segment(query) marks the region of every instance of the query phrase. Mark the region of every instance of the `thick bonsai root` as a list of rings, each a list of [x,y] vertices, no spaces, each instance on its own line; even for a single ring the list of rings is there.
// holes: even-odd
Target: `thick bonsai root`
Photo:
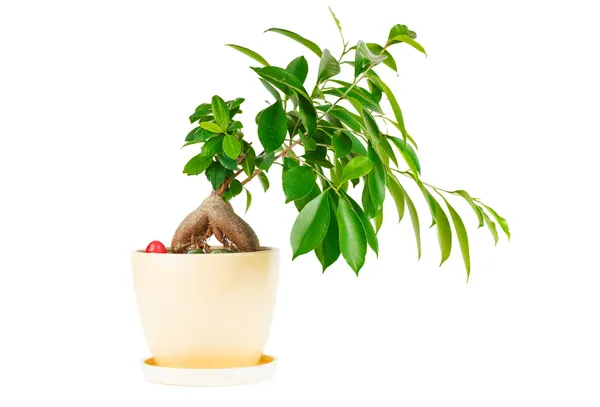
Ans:
[[[177,229],[172,239],[171,248],[174,253],[183,253],[191,249],[205,249],[209,248],[207,241],[212,235],[227,248],[237,251],[245,252],[258,251],[260,247],[258,237],[252,228],[234,212],[232,206],[221,198],[217,193],[213,193],[195,210],[184,219]]]

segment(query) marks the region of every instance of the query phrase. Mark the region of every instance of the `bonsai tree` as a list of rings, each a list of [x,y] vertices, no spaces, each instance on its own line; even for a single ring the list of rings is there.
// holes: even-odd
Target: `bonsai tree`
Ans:
[[[283,166],[282,185],[287,203],[293,203],[299,212],[291,232],[293,258],[314,251],[324,271],[342,255],[357,275],[364,263],[368,247],[378,254],[377,233],[383,221],[383,206],[387,191],[394,201],[399,222],[408,214],[412,223],[419,259],[421,255],[420,222],[414,203],[401,181],[415,182],[430,210],[431,226],[436,226],[442,264],[449,257],[452,247],[452,223],[469,279],[470,257],[467,231],[461,217],[446,199],[449,194],[461,197],[470,205],[481,227],[486,225],[497,244],[498,236],[496,221],[510,239],[508,223],[490,207],[464,190],[445,190],[422,181],[417,144],[407,130],[402,112],[394,93],[375,71],[379,69],[390,69],[397,72],[397,65],[391,53],[392,47],[409,46],[426,55],[424,48],[416,41],[416,33],[404,25],[395,25],[384,44],[359,42],[352,46],[345,41],[339,21],[331,11],[344,47],[339,56],[294,32],[273,27],[266,32],[278,33],[302,44],[319,57],[316,83],[306,83],[309,64],[303,55],[293,60],[284,68],[270,65],[264,57],[240,45],[227,44],[261,64],[251,68],[271,96],[271,104],[256,115],[259,137],[247,138],[241,122],[236,120],[245,99],[225,100],[219,96],[199,105],[190,117],[190,122],[196,125],[186,137],[184,146],[201,147],[200,152],[188,161],[182,172],[190,176],[204,174],[212,186],[213,192],[181,222],[173,237],[171,246],[174,253],[212,253],[208,240],[213,235],[227,250],[244,252],[260,250],[259,239],[249,224],[234,212],[229,201],[243,192],[247,183],[258,179],[265,191],[269,188],[268,172],[273,165]],[[252,202],[250,192],[246,190],[246,211]],[[392,115],[387,114],[383,104],[389,105]],[[343,74],[351,79],[338,79]]]

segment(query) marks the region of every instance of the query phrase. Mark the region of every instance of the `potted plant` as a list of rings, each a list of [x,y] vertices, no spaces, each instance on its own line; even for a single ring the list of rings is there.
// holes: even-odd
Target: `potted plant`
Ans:
[[[211,186],[211,194],[184,219],[176,230],[168,249],[160,242],[152,242],[146,250],[133,253],[134,283],[143,326],[156,366],[223,375],[227,371],[269,364],[262,352],[267,338],[275,299],[278,271],[278,249],[262,247],[253,228],[234,212],[229,201],[245,192],[248,209],[252,197],[244,185],[258,179],[266,191],[270,184],[268,176],[281,176],[286,203],[293,203],[298,211],[290,236],[293,259],[313,251],[321,264],[323,272],[341,257],[357,275],[363,266],[368,249],[378,252],[378,231],[383,219],[383,205],[388,192],[394,202],[399,220],[411,218],[419,258],[421,254],[421,223],[411,196],[403,186],[404,182],[415,183],[429,207],[432,226],[436,228],[441,254],[441,265],[450,257],[454,229],[469,280],[470,255],[467,231],[461,217],[448,200],[448,196],[460,197],[470,205],[481,227],[486,225],[497,243],[498,237],[497,223],[510,239],[508,223],[490,207],[463,190],[445,190],[422,181],[417,144],[407,130],[401,109],[392,90],[375,71],[382,69],[398,70],[391,52],[393,47],[409,46],[425,54],[424,48],[415,40],[417,34],[403,25],[393,26],[387,39],[381,44],[359,41],[353,46],[345,41],[339,21],[331,12],[344,46],[338,56],[292,31],[276,28],[267,29],[296,41],[321,58],[316,70],[316,83],[306,83],[309,65],[302,55],[283,67],[272,66],[258,53],[239,45],[227,44],[257,62],[251,68],[271,96],[270,105],[256,114],[257,137],[247,137],[238,118],[244,103],[243,97],[229,100],[216,96],[199,105],[190,117],[193,128],[186,137],[184,146],[201,149],[185,166],[183,172],[191,177],[204,174]],[[238,383],[213,376],[211,384]],[[186,383],[162,377],[159,381]],[[282,173],[270,170],[281,165]]]

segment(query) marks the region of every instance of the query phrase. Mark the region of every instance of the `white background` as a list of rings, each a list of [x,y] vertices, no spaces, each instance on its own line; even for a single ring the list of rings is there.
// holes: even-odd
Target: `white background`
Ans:
[[[312,254],[292,262],[288,235],[296,213],[292,205],[285,206],[276,170],[267,195],[253,182],[254,204],[246,217],[266,245],[282,247],[282,273],[275,319],[266,351],[280,357],[280,368],[272,382],[235,388],[196,389],[153,385],[144,381],[138,363],[148,352],[137,317],[129,266],[130,252],[157,238],[168,243],[178,222],[209,193],[206,179],[181,175],[184,163],[196,150],[179,150],[190,127],[186,116],[217,92],[225,98],[246,97],[244,120],[247,135],[255,137],[254,115],[269,97],[248,66],[255,63],[222,44],[233,42],[257,50],[273,64],[285,66],[292,58],[304,53],[315,73],[317,58],[299,44],[263,30],[274,26],[293,30],[340,54],[340,41],[324,1],[137,2],[133,1],[2,1],[0,8],[0,237],[0,406],[22,406],[53,402],[66,406],[124,405],[213,406],[334,406],[600,406],[598,212],[593,196],[597,189],[599,128],[598,29],[592,1],[335,1],[331,1],[349,40],[384,42],[391,26],[400,22],[415,30],[429,57],[400,44],[392,49],[401,70],[398,77],[386,68],[378,70],[398,95],[409,130],[419,143],[424,180],[449,189],[464,188],[492,205],[510,222],[513,238],[509,245],[503,235],[497,247],[463,202],[452,199],[471,232],[473,273],[467,285],[458,250],[441,269],[434,228],[427,230],[428,211],[419,195],[410,189],[423,217],[424,258],[418,263],[409,219],[397,226],[391,200],[380,236],[381,258],[370,257],[359,278],[341,262],[323,274]],[[243,213],[242,196],[233,205]]]

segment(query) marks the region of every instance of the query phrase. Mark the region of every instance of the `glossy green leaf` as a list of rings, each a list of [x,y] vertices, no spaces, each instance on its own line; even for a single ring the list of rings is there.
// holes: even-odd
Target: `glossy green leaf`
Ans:
[[[243,161],[242,160],[241,165],[246,175],[248,176],[252,175],[255,169],[255,153],[254,149],[250,146],[248,146],[245,153],[245,157]]]
[[[364,182],[365,184],[362,193],[361,198],[362,206],[366,214],[369,219],[375,218],[378,212],[379,208],[377,208],[373,202],[371,195],[369,191],[369,180],[366,176]]]
[[[365,156],[367,155],[367,151],[363,144],[362,143],[356,136],[349,132],[345,131],[344,133],[352,140],[352,148],[351,152],[357,155],[361,156]]]
[[[418,42],[406,35],[399,35],[392,38],[393,43],[402,42],[409,44],[411,46],[425,55],[427,55],[427,54],[424,48]]]
[[[319,46],[313,42],[291,31],[283,29],[276,28],[272,28],[265,31],[266,32],[273,32],[281,34],[290,38],[298,42],[306,47],[312,51],[321,58],[322,52]]]
[[[301,81],[293,74],[279,67],[271,66],[261,68],[252,68],[259,76],[281,90],[289,96],[293,96],[294,91],[310,101],[310,98],[305,90]]]
[[[239,180],[235,179],[231,181],[231,182],[229,185],[229,189],[234,197],[238,195],[242,192],[243,188],[243,186]]]
[[[343,39],[342,28],[340,22],[336,16],[331,8],[332,7],[328,7],[328,8],[333,19],[338,29],[338,30],[342,36]]]
[[[294,205],[295,205],[298,211],[301,211],[306,205],[307,204],[315,198],[321,193],[319,186],[315,183],[311,192],[305,197],[294,201]]]
[[[263,189],[265,192],[269,189],[270,185],[268,178],[264,171],[263,171],[258,174],[258,176],[259,180]]]
[[[251,205],[252,201],[252,196],[249,190],[247,189],[245,189],[246,193],[246,204],[245,213],[247,213]]]
[[[421,181],[417,179],[418,180],[415,180],[421,192],[427,203],[430,210],[432,221],[430,227],[432,227],[437,224],[435,223],[437,222],[436,217],[436,208],[437,210],[436,202],[432,195],[431,194],[425,187]]]
[[[223,99],[217,95],[213,96],[211,105],[213,114],[215,121],[221,129],[227,129],[229,125],[230,117],[229,109]]]
[[[504,232],[507,236],[508,240],[510,240],[510,236],[511,238],[509,227],[507,222],[504,218],[497,214],[497,212],[490,207],[486,205],[479,201],[478,201],[483,207],[489,211],[496,220],[501,227]]]
[[[190,159],[185,166],[182,173],[189,175],[197,175],[203,172],[209,167],[212,162],[212,156],[206,156],[202,154],[198,154]]]
[[[408,134],[405,127],[403,116],[402,112],[393,92],[391,90],[380,78],[375,76],[371,76],[370,79],[376,83],[379,87],[385,93],[392,108],[395,117],[397,122],[397,126],[401,132],[403,136],[404,142],[408,138]]]
[[[322,54],[318,71],[317,85],[323,81],[339,74],[341,70],[340,66],[336,58],[333,57],[328,49],[324,49]]]
[[[385,174],[385,170],[380,158],[373,148],[368,148],[368,155],[373,165],[373,170],[368,174],[367,179],[368,177],[369,192],[374,205],[377,211],[381,208],[385,199],[386,188],[385,183],[386,179]]]
[[[367,215],[359,205],[347,194],[343,194],[344,200],[349,203],[352,209],[359,219],[363,228],[367,242],[376,255],[378,255],[378,241],[377,237],[376,232]]]
[[[403,218],[405,211],[405,199],[403,189],[394,175],[387,174],[386,180],[386,184],[387,188],[395,202],[399,218],[398,220],[399,224]]]
[[[322,270],[323,272],[338,259],[341,254],[339,240],[339,229],[337,219],[337,209],[332,201],[330,195],[330,219],[327,231],[324,238],[314,250],[317,257],[322,266]]]
[[[344,258],[357,275],[364,264],[366,256],[367,246],[367,242],[365,232],[362,224],[357,214],[353,211],[351,205],[343,199],[338,202],[337,218],[339,229],[339,239],[341,252]]]
[[[202,122],[201,124],[200,122],[200,127],[202,127],[204,129],[214,133],[223,133],[223,131],[221,127],[217,124],[212,122]]]
[[[314,135],[316,131],[317,127],[317,117],[315,108],[311,100],[304,98],[299,95],[299,110],[300,118],[308,136],[310,137]]]
[[[392,69],[393,71],[398,72],[397,65],[396,61],[391,54],[380,45],[375,43],[366,43],[367,46],[371,52],[377,55],[382,55],[386,57],[382,62],[385,65]]]
[[[371,52],[367,46],[363,41],[359,41],[356,47],[354,66],[355,70],[354,75],[356,79],[359,75],[369,69],[369,67],[382,62],[387,57],[384,55],[378,55]]]
[[[296,160],[298,159],[293,159],[286,156],[286,157],[283,158],[283,171],[285,171],[294,167],[296,167],[300,165],[300,163]]]
[[[225,169],[220,163],[216,162],[212,162],[209,167],[205,171],[206,177],[210,182],[214,190],[218,189],[220,185],[224,182],[226,174],[225,173]]]
[[[414,175],[418,176],[421,172],[421,169],[419,159],[411,145],[398,138],[392,136],[388,136],[388,139],[392,141],[395,145],[401,154],[403,158]]]
[[[346,98],[351,98],[355,99],[362,107],[367,109],[378,113],[382,113],[382,109],[379,105],[366,90],[355,86],[355,87],[350,88],[347,86],[343,86],[338,88],[325,89],[323,93],[341,97],[345,95]],[[337,82],[339,81],[333,80],[331,82]]]
[[[330,115],[339,120],[349,128],[356,132],[361,132],[361,127],[359,121],[355,118],[353,114],[346,109],[340,106],[336,106],[329,111]]]
[[[345,132],[337,131],[332,139],[332,147],[335,153],[336,158],[343,157],[347,155],[351,152],[352,148],[352,141]]]
[[[496,225],[489,217],[480,207],[481,212],[485,222],[494,240],[495,245],[496,245],[499,239],[498,233],[497,230]]]
[[[277,101],[264,110],[259,120],[258,129],[258,134],[260,141],[266,152],[270,152],[274,151],[281,146],[285,138],[287,130],[286,117],[281,101]]]
[[[467,232],[463,222],[460,216],[444,197],[443,198],[447,206],[451,216],[457,236],[462,255],[466,270],[467,276],[467,282],[470,275],[470,252]]]
[[[420,259],[422,251],[421,248],[420,224],[417,211],[415,206],[412,200],[404,188],[399,184],[398,184],[402,190],[409,213],[413,227],[418,254],[418,259]]]
[[[309,67],[307,62],[304,56],[300,56],[290,62],[286,68],[286,70],[298,78],[301,83],[304,83],[308,74]]]
[[[217,136],[219,137],[214,137],[210,139],[206,142],[205,143],[202,148],[201,154],[207,156],[212,156],[221,152],[222,151],[222,147],[223,137],[221,136]]]
[[[383,223],[383,207],[382,207],[377,214],[375,218],[375,229],[376,233],[378,233]]]
[[[228,46],[240,52],[253,59],[261,64],[265,66],[269,66],[269,63],[261,56],[257,53],[247,48],[238,45],[230,44],[226,44],[226,46]]]
[[[452,245],[452,234],[448,218],[443,209],[431,194],[430,195],[432,200],[435,206],[435,210],[438,240],[439,245],[441,253],[441,259],[440,266],[447,260],[450,254]]]
[[[398,42],[397,40],[394,40],[394,37],[401,35],[405,35],[412,39],[416,39],[416,34],[415,32],[410,30],[406,25],[405,25],[398,24],[391,28],[388,38],[388,44],[392,45]]]
[[[241,152],[241,144],[239,140],[234,136],[229,135],[225,135],[223,142],[223,150],[227,156],[233,159],[237,159]]]
[[[217,158],[220,164],[227,169],[235,171],[238,167],[237,160],[233,159],[222,153],[218,153],[220,154],[217,154]]]
[[[371,160],[366,156],[357,156],[350,160],[348,164],[344,167],[341,178],[340,184],[355,178],[359,178],[366,175],[373,170],[373,164]]]
[[[271,153],[263,153],[258,156],[255,157],[255,165],[259,168],[264,171],[268,171],[272,164],[273,164],[275,156],[274,152],[269,152]]]
[[[324,238],[328,228],[330,219],[330,211],[328,195],[324,192],[308,203],[300,212],[292,228],[291,235],[291,243],[293,254],[293,259],[301,255],[309,252],[316,248],[317,246]]]
[[[478,227],[480,228],[484,225],[484,221],[483,216],[481,209],[477,206],[472,198],[466,191],[462,190],[457,190],[452,192],[459,195],[464,198],[466,202],[470,205],[474,212],[475,212],[478,219],[479,223]]]
[[[379,146],[385,154],[390,159],[392,160],[396,167],[398,167],[398,162],[396,157],[390,144],[389,144],[387,136],[382,136],[380,141]]]
[[[315,181],[315,174],[312,168],[305,166],[296,166],[283,172],[282,179],[283,190],[286,197],[286,203],[300,199],[308,195],[312,191]]]
[[[201,128],[203,127],[198,126],[189,132],[185,139],[186,142],[203,142],[216,135],[214,134],[216,133],[209,132],[208,130]]]
[[[367,132],[370,137],[371,141],[375,144],[379,144],[381,137],[381,133],[377,124],[375,120],[369,111],[363,108],[361,113]]]
[[[259,78],[260,81],[267,90],[274,97],[276,101],[280,101],[281,100],[281,96],[278,90],[265,80],[261,78]]]

